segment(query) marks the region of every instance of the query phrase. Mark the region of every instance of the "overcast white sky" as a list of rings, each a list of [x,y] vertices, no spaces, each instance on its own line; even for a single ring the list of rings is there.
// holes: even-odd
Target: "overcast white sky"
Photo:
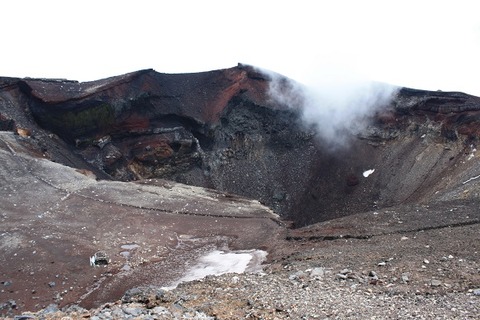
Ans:
[[[232,67],[239,62],[251,64],[278,72],[302,82],[307,82],[319,75],[325,79],[346,77],[351,74],[397,85],[433,90],[462,91],[480,96],[480,1],[471,0],[437,1],[408,0],[398,1],[338,1],[269,1],[265,0],[219,1],[177,1],[41,0],[2,1],[0,25],[1,31],[0,76],[65,78],[83,81],[93,80],[146,68],[168,73],[193,72]]]

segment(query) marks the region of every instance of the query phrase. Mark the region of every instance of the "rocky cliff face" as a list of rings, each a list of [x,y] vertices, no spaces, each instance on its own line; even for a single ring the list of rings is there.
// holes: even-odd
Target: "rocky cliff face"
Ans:
[[[75,303],[88,308],[119,299],[127,289],[138,286],[163,286],[177,279],[196,258],[213,249],[262,249],[267,251],[272,264],[265,283],[289,285],[285,300],[311,286],[316,291],[308,297],[321,297],[326,287],[316,284],[290,285],[296,276],[321,265],[339,271],[347,267],[356,269],[360,275],[378,264],[377,272],[382,272],[388,260],[388,283],[383,290],[410,290],[416,296],[440,278],[454,291],[478,288],[478,239],[480,176],[477,146],[480,133],[480,98],[461,93],[422,91],[402,87],[387,104],[370,115],[366,126],[350,134],[346,147],[332,149],[317,130],[302,121],[302,96],[290,96],[289,103],[275,99],[270,90],[274,81],[280,81],[281,89],[291,94],[295,83],[278,75],[265,74],[251,67],[240,65],[233,68],[194,74],[169,75],[147,70],[87,83],[63,80],[0,78],[0,259],[7,262],[1,269],[0,316],[45,308],[52,302],[62,307]],[[198,297],[208,297],[206,304],[194,308],[213,315],[210,292],[219,292],[215,283],[211,289],[200,289]],[[111,259],[107,266],[95,269],[87,263],[96,252],[104,252]],[[163,303],[175,313],[183,297],[178,299],[146,302],[148,308]],[[356,278],[361,286],[370,285],[372,280],[368,273]],[[258,309],[258,301],[244,300],[243,310]],[[288,229],[271,209],[296,226],[305,228]],[[295,310],[279,309],[278,305],[271,310],[298,318]],[[258,295],[257,286],[251,285],[246,297]],[[236,303],[227,302],[225,312],[230,312]],[[354,273],[341,271],[339,280],[343,279]],[[332,277],[330,289],[335,290],[338,279]],[[412,284],[402,279],[411,271]],[[299,272],[289,268],[300,260]],[[259,291],[272,292],[263,283]],[[290,280],[277,280],[278,275]],[[314,310],[318,302],[311,300]]]
[[[100,178],[127,181],[148,178],[163,178],[193,185],[207,187],[256,199],[272,208],[283,217],[294,221],[299,226],[367,210],[407,202],[427,201],[435,198],[478,197],[478,189],[468,189],[461,183],[478,174],[474,169],[477,142],[480,132],[480,98],[461,93],[423,91],[404,88],[399,91],[389,105],[372,115],[369,126],[352,139],[349,147],[332,151],[327,148],[314,130],[304,125],[301,120],[301,108],[278,103],[268,95],[272,77],[249,66],[240,65],[233,68],[193,74],[164,74],[146,70],[107,79],[85,83],[61,80],[23,79],[1,78],[0,107],[0,125],[3,130],[14,130],[38,140],[42,152],[51,159],[68,165],[92,170]],[[374,173],[366,178],[361,174],[368,169],[375,169]]]

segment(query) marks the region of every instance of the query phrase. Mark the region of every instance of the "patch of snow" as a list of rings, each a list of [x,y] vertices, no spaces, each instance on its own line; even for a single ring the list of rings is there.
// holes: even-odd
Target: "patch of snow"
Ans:
[[[473,148],[470,154],[468,155],[467,160],[468,161],[469,161],[475,157],[475,152],[477,151],[476,148]]]
[[[260,250],[247,250],[227,252],[218,250],[215,250],[199,258],[197,264],[188,270],[183,277],[170,286],[163,289],[173,289],[180,283],[201,279],[209,275],[219,275],[229,273],[260,272],[262,269],[261,264],[266,258],[267,252]]]
[[[363,172],[363,176],[366,178],[372,174],[373,172],[374,174],[375,169],[370,169],[368,170],[367,170]]]
[[[476,176],[470,178],[462,183],[463,184],[465,184],[473,180],[475,180],[479,178],[480,178],[480,175]]]

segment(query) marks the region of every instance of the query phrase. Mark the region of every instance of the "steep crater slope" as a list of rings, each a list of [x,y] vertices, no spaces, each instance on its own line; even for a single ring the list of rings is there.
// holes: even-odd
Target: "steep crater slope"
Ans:
[[[479,176],[477,145],[480,132],[480,99],[463,93],[421,91],[406,88],[400,89],[390,104],[376,112],[367,128],[351,138],[348,147],[331,150],[315,131],[302,123],[301,108],[279,103],[268,94],[273,78],[249,66],[240,65],[233,68],[193,74],[164,74],[146,70],[102,80],[84,83],[62,80],[22,79],[2,78],[0,96],[0,127],[36,139],[46,157],[64,164],[93,171],[99,178],[128,181],[146,178],[162,178],[193,185],[207,187],[256,199],[272,208],[285,219],[294,221],[297,227],[351,214],[404,203],[417,203],[435,200],[478,199],[479,191],[475,180]],[[375,169],[371,175],[364,177],[363,172]]]

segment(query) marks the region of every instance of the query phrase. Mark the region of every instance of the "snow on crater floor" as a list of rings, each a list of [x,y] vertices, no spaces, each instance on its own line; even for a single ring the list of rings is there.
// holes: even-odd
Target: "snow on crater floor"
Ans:
[[[367,170],[363,172],[363,176],[366,178],[371,175],[371,174],[375,172],[375,169],[370,169],[368,170]]]
[[[218,250],[214,250],[199,258],[196,264],[185,273],[183,277],[176,281],[170,286],[164,289],[172,289],[181,283],[200,279],[210,275],[219,275],[229,273],[260,272],[262,269],[261,264],[265,260],[268,253],[262,250],[246,250],[226,252]]]

